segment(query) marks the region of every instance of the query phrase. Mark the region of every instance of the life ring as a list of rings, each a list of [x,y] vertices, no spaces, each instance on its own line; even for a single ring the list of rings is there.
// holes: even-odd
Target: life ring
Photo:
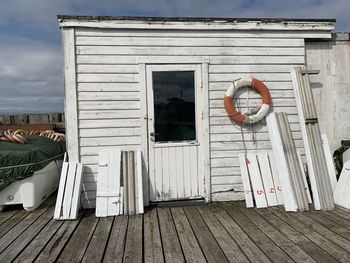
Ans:
[[[248,79],[239,79],[233,82],[229,87],[224,98],[224,104],[226,111],[231,119],[236,122],[242,124],[253,124],[258,122],[264,118],[268,112],[272,101],[270,93],[266,85],[261,81],[254,78]],[[233,104],[233,97],[235,92],[239,89],[243,87],[248,87],[246,86],[253,88],[261,94],[262,100],[262,104],[259,110],[254,114],[249,116],[242,114],[236,110]]]

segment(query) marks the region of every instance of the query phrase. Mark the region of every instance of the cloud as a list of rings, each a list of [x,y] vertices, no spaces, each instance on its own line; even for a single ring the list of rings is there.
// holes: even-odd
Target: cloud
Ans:
[[[350,18],[348,14],[348,0],[215,0],[130,0],[126,1],[118,0],[105,0],[101,1],[91,0],[15,0],[7,1],[3,0],[0,9],[0,66],[0,113],[19,111],[50,111],[63,110],[63,92],[62,55],[60,38],[56,14],[79,15],[105,15],[128,16],[169,16],[192,17],[250,17],[255,18],[262,17],[311,18],[337,18],[336,31],[350,31]]]
[[[49,102],[54,98],[56,105],[55,110],[63,111],[63,84],[61,50],[59,45],[51,45],[33,40],[16,37],[0,34],[0,39],[5,39],[0,44],[0,85],[1,95],[0,99],[1,103],[0,109],[0,113],[14,112],[23,110],[32,112],[41,111],[52,111],[49,103],[46,104],[45,98]],[[27,110],[23,109],[27,106]]]

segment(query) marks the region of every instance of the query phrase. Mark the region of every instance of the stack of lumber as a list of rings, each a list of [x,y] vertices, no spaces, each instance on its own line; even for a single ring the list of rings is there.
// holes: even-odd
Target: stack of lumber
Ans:
[[[276,166],[279,177],[281,183],[285,209],[287,211],[300,211],[309,210],[309,202],[311,202],[306,178],[302,164],[300,155],[295,146],[286,113],[271,113],[267,118],[267,124],[273,151],[275,158],[278,159]]]
[[[240,153],[239,158],[241,171],[244,190],[246,205],[248,207],[255,207],[262,208],[270,206],[283,205],[283,200],[282,191],[273,156],[271,152],[260,152],[258,153]]]
[[[82,177],[83,167],[82,163],[74,162],[68,162],[65,154],[61,174],[54,215],[54,219],[59,220],[74,220],[78,218],[78,213],[80,204],[81,182]]]
[[[291,73],[292,74],[293,86],[296,99],[298,114],[300,119],[301,129],[303,136],[304,145],[308,168],[308,172],[312,190],[314,204],[315,210],[330,210],[334,209],[334,203],[331,180],[323,147],[315,105],[308,75],[311,72],[302,67],[295,67]]]
[[[142,176],[142,164],[141,151],[122,151],[116,148],[107,149],[101,150],[99,154],[99,160],[97,184],[96,203],[96,217],[102,217],[120,215],[122,214],[127,215],[142,214],[144,207],[143,203]]]

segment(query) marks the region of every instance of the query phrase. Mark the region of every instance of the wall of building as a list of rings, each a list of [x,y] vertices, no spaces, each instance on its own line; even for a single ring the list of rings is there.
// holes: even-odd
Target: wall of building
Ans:
[[[315,102],[320,123],[321,132],[326,133],[329,141],[332,152],[340,146],[340,141],[344,139],[350,139],[350,48],[349,33],[339,34],[333,34],[333,40],[328,41],[306,42],[306,55],[307,65],[309,69],[321,70],[319,74],[310,76]]]
[[[264,81],[271,91],[273,102],[272,110],[287,112],[297,147],[302,148],[302,140],[290,73],[293,67],[305,64],[305,51],[304,38],[312,36],[310,32],[305,33],[296,31],[236,31],[152,30],[98,29],[77,27],[75,31],[75,42],[77,81],[79,148],[80,159],[85,165],[83,180],[83,197],[84,207],[93,207],[96,193],[96,182],[99,150],[104,147],[117,146],[123,149],[135,149],[141,147],[141,129],[140,108],[139,61],[146,56],[148,60],[153,57],[162,58],[166,61],[175,57],[181,62],[205,57],[209,59],[209,94],[211,185],[212,200],[234,200],[243,198],[243,190],[237,153],[249,151],[270,150],[270,144],[267,129],[264,123],[247,128],[233,123],[226,114],[223,103],[224,94],[230,82],[240,77],[253,76]],[[238,94],[240,99],[235,102],[243,112],[248,110],[246,106],[260,104],[260,97],[251,90],[243,90]]]

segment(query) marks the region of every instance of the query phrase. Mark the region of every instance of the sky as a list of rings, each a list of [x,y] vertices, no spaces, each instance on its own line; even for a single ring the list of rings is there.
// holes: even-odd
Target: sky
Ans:
[[[59,112],[63,112],[64,106],[63,64],[60,33],[57,20],[57,14],[70,15],[97,15],[120,16],[160,16],[183,17],[218,17],[251,18],[337,18],[336,31],[350,31],[349,0],[196,0],[129,0],[125,1],[115,0],[0,0],[0,114]]]

